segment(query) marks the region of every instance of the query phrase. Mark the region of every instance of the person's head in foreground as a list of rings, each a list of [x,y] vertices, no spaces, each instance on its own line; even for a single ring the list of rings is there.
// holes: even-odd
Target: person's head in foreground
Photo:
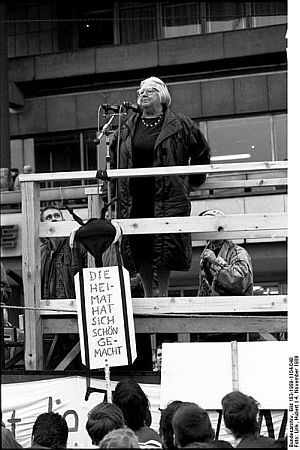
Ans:
[[[125,449],[130,448],[139,448],[139,443],[137,438],[135,434],[131,429],[127,428],[123,428],[121,429],[117,429],[108,433],[101,441],[98,448],[121,448]]]
[[[113,394],[113,403],[119,407],[123,414],[125,421],[126,425],[134,431],[138,430],[144,426],[149,412],[149,401],[139,384],[132,379],[124,379],[119,381]]]
[[[237,439],[250,434],[257,434],[259,431],[258,417],[259,409],[259,404],[253,397],[246,395],[239,391],[234,391],[224,396],[222,400],[222,404],[224,421],[226,427],[234,436]]]
[[[250,434],[257,434],[259,430],[258,420],[259,404],[254,398],[249,395],[246,395],[239,391],[233,391],[223,397],[222,402],[223,413],[225,426],[234,436],[237,439]]]
[[[66,448],[67,444],[68,434],[68,426],[66,421],[59,413],[49,412],[47,413],[39,414],[33,426],[32,433],[32,445],[38,446],[42,446],[47,448],[56,449]]]
[[[92,445],[99,445],[99,442],[103,439],[105,435],[111,431],[116,429],[123,428],[125,424],[123,415],[121,411],[115,404],[103,402],[93,408],[88,414],[88,419],[86,423],[86,429],[92,441]]]
[[[168,404],[166,408],[161,411],[161,414],[159,426],[159,433],[162,439],[163,443],[163,447],[169,449],[174,449],[174,432],[172,423],[173,417],[178,408],[184,403],[178,400],[177,401],[173,401]]]
[[[198,405],[196,403],[184,402],[176,411],[173,418],[174,440],[175,446],[181,448],[194,442],[208,442],[214,439],[215,435],[208,413]]]

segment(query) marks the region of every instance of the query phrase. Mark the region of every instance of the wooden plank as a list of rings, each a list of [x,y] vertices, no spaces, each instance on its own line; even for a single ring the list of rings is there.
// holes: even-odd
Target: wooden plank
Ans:
[[[280,170],[287,169],[288,166],[287,161],[269,161],[265,162],[234,163],[203,165],[181,166],[169,166],[134,169],[111,169],[106,172],[109,178],[132,177],[163,176],[168,176],[177,174],[181,175],[186,174],[190,175],[204,173],[236,173],[251,172],[261,170]],[[21,182],[37,181],[38,182],[51,181],[82,180],[95,179],[97,171],[93,170],[94,171],[81,171],[46,173],[24,174],[20,174],[19,178]]]
[[[288,308],[288,300],[286,295],[262,295],[258,296],[236,296],[196,297],[164,297],[142,298],[132,298],[134,315],[153,316],[158,316],[164,314],[184,314],[239,313],[262,313],[287,312]],[[77,315],[76,302],[74,299],[54,299],[52,300],[41,300],[41,308],[49,308],[49,311],[41,310],[40,313],[43,317],[52,315],[56,316]]]
[[[75,345],[65,357],[59,364],[55,369],[56,370],[65,370],[68,366],[79,353],[80,351],[80,342],[77,342]]]
[[[240,188],[242,189],[246,188],[263,187],[286,186],[288,183],[288,179],[286,178],[262,179],[264,178],[257,179],[245,180],[237,179],[239,180],[228,180],[224,181],[211,176],[210,178],[199,187],[198,186],[197,191],[191,192],[191,197],[199,195],[199,191],[205,190],[220,189]],[[100,190],[101,195],[101,189],[94,187],[90,187],[85,189],[85,194],[92,195],[97,195]]]
[[[59,335],[55,334],[51,344],[51,346],[47,355],[47,357],[45,363],[45,370],[49,369],[48,368],[49,363],[53,355],[54,350],[58,340],[58,336]]]
[[[255,238],[256,236],[271,237],[287,237],[287,213],[261,213],[259,214],[243,214],[213,217],[209,216],[168,217],[162,218],[130,219],[119,219],[111,221],[117,223],[122,229],[123,235],[144,234],[152,234],[155,229],[155,234],[166,233],[176,233],[189,232],[196,233],[195,240],[220,239],[225,239],[230,236],[234,239],[242,238],[241,232],[245,233],[244,237]],[[69,236],[72,230],[79,228],[79,224],[73,221],[65,221],[52,223],[41,222],[39,226],[39,237]]]
[[[244,333],[250,332],[267,333],[287,332],[287,317],[277,316],[238,316],[215,315],[190,316],[184,315],[185,316],[163,317],[135,317],[134,321],[136,333],[145,333],[149,334],[162,333]],[[46,334],[50,333],[61,334],[78,333],[78,325],[77,318],[62,318],[58,321],[56,317],[48,317],[43,319],[43,333]]]
[[[259,333],[262,340],[267,341],[277,341],[277,340],[272,334],[268,333]]]
[[[203,190],[219,189],[240,188],[268,187],[279,186],[287,186],[288,182],[287,178],[266,179],[262,179],[242,180],[232,180],[224,181],[215,179],[214,181],[210,180],[210,179],[201,185],[197,190],[197,192]],[[195,194],[192,192],[192,196]]]
[[[40,306],[41,278],[40,273],[41,261],[40,251],[39,228],[40,207],[39,198],[39,192],[40,188],[38,183],[29,182],[22,185],[22,273],[24,292],[24,305],[35,308]],[[26,370],[34,370],[43,368],[43,358],[41,332],[41,323],[39,310],[31,309],[33,310],[25,310],[25,336],[26,336],[24,357]]]
[[[218,179],[218,177],[210,176],[205,183],[204,183],[195,191],[191,192],[191,198],[198,195],[202,190],[216,190],[238,188],[244,189],[245,188],[269,187],[278,186],[287,186],[288,182],[288,179],[283,177],[281,178],[263,179],[265,178],[244,180],[240,179],[223,181],[222,179]],[[70,187],[61,187],[65,199],[72,199],[83,198],[89,195],[95,195],[102,192],[101,185],[100,187],[92,186],[87,187],[83,186],[74,186]],[[52,201],[61,200],[60,188],[54,187],[56,188],[42,188],[40,191],[40,201]],[[0,194],[2,205],[7,204],[17,204],[21,203],[21,191],[2,191]]]
[[[75,334],[79,333],[78,328],[78,322],[77,317],[59,318],[54,316],[52,317],[44,317],[42,321],[42,334]]]
[[[287,318],[278,316],[269,317],[263,316],[257,316],[253,317],[249,316],[210,316],[206,315],[197,317],[161,317],[145,318],[143,317],[135,318],[135,333],[174,333],[174,329],[178,333],[244,333],[251,332],[264,333],[287,332]]]

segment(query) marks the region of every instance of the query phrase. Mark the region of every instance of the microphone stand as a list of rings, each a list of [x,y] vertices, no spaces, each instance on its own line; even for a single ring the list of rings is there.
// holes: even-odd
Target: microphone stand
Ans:
[[[100,118],[101,104],[98,109],[98,130],[96,136],[95,142],[97,146],[97,170],[100,170],[100,153],[101,155],[100,142],[101,138],[105,135],[106,149],[106,170],[110,170],[110,164],[111,160],[109,148],[110,148],[110,143],[109,136],[111,124],[115,116],[126,115],[126,113],[121,113],[119,110],[118,113],[112,113],[108,121],[104,125],[100,132]],[[110,219],[112,218],[111,197],[111,181],[109,180],[107,181],[108,203],[108,218]],[[119,155],[117,153],[117,166],[118,164]],[[99,187],[100,180],[98,180],[98,185]],[[105,114],[106,117],[109,114]],[[99,194],[99,188],[98,191]]]

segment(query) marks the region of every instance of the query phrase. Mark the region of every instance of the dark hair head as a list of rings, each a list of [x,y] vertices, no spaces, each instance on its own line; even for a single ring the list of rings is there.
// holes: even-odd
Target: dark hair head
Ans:
[[[215,434],[213,429],[211,423],[208,413],[198,405],[195,403],[185,402],[176,411],[173,418],[173,425],[175,440],[175,445],[182,447],[193,442],[208,442],[214,439]]]
[[[125,424],[124,418],[122,412],[115,404],[103,402],[93,408],[88,414],[88,419],[86,423],[86,429],[92,441],[93,445],[98,445],[105,435],[111,431],[119,428],[123,428]]]
[[[52,412],[44,413],[39,415],[36,420],[33,426],[32,433],[32,443],[55,449],[56,448],[66,448],[68,436],[68,426],[66,421],[60,414]]]
[[[224,396],[222,400],[222,405],[225,425],[233,434],[235,438],[239,438],[249,433],[256,433],[259,429],[257,418],[259,410],[259,404],[253,397],[246,395],[239,391],[234,391]]]
[[[124,449],[131,448],[139,448],[139,444],[138,439],[135,434],[131,429],[127,428],[117,429],[108,433],[100,443],[98,448],[120,448]]]
[[[149,402],[147,397],[142,389],[137,382],[132,379],[128,378],[122,380],[118,383],[114,392],[112,400],[114,404],[118,406],[121,410],[123,414],[125,421],[126,425],[130,428],[135,431],[144,426],[145,422],[149,409]]]
[[[159,426],[159,433],[162,438],[164,444],[164,448],[170,449],[174,449],[174,432],[173,428],[172,421],[174,415],[177,410],[183,403],[182,401],[173,401],[168,404],[166,408],[161,411],[161,414]]]

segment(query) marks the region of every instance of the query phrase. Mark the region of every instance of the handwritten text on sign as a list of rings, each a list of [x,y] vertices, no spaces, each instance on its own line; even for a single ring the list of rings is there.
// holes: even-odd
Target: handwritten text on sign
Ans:
[[[128,354],[126,344],[124,313],[118,267],[93,268],[83,269],[83,279],[85,303],[85,308],[89,355],[90,369],[104,368],[107,363],[110,367],[128,365]],[[127,270],[122,267],[124,279],[129,333],[129,342],[132,354],[133,361],[136,356],[134,328],[129,275]],[[78,309],[79,330],[82,360],[85,365],[86,363],[81,305],[80,298],[79,273],[75,278],[76,294]]]

